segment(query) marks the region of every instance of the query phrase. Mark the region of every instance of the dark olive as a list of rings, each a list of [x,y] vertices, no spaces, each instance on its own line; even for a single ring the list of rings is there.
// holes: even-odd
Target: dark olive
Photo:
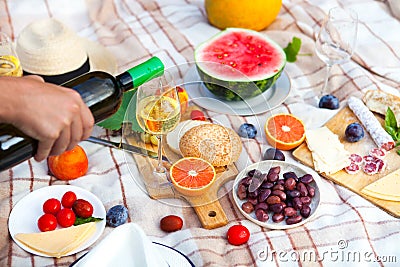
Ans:
[[[284,178],[286,179],[291,178],[295,179],[296,182],[298,180],[298,176],[293,172],[291,171],[289,172],[285,172],[283,175]]]
[[[268,220],[269,218],[269,216],[265,210],[261,209],[257,209],[255,212],[256,217],[258,221],[264,222]]]
[[[272,220],[276,223],[278,223],[284,220],[285,218],[286,217],[282,214],[280,213],[276,213],[272,216]]]
[[[238,198],[241,200],[245,199],[247,196],[247,189],[243,184],[239,184],[238,188],[237,193]]]
[[[285,157],[283,153],[283,152],[278,149],[273,148],[269,148],[265,151],[263,159],[266,160],[274,160],[285,161]]]
[[[250,213],[254,210],[254,205],[248,201],[246,203],[245,201],[242,205],[242,210],[247,213],[249,214]]]
[[[307,205],[304,205],[300,211],[300,214],[305,218],[309,217],[311,212],[311,208]]]
[[[300,215],[295,215],[290,217],[289,216],[286,220],[286,223],[289,225],[298,223],[302,221],[302,216]]]

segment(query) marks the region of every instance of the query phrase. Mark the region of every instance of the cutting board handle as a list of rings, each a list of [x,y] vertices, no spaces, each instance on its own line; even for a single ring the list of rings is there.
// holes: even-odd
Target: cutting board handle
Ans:
[[[228,220],[223,209],[218,200],[213,201],[207,204],[200,204],[204,202],[204,198],[187,198],[188,201],[194,209],[204,229],[212,229],[224,226],[228,223]]]

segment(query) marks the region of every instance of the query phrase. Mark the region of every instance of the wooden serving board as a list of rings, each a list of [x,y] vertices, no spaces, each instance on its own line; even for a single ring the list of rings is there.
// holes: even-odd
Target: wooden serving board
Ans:
[[[202,225],[206,229],[212,229],[224,226],[229,222],[222,207],[218,199],[218,191],[222,185],[228,181],[233,179],[237,176],[238,172],[237,168],[232,164],[228,166],[216,168],[217,175],[216,180],[211,186],[207,193],[203,195],[195,197],[184,195],[175,190],[172,185],[167,187],[159,188],[155,188],[149,185],[152,181],[152,176],[150,175],[157,163],[158,160],[136,154],[132,154],[143,177],[149,196],[154,199],[177,198],[183,199],[187,201],[195,211]],[[156,151],[157,147],[150,144],[145,144],[140,140],[140,136],[132,134],[133,135],[125,135],[128,143],[136,146],[145,147],[149,150]],[[172,163],[177,161],[181,156],[172,151],[166,143],[163,137],[163,153]],[[189,119],[191,110],[198,109],[196,106],[189,106],[188,111],[182,116],[182,120]],[[169,168],[168,164],[165,164],[165,167]],[[163,183],[169,183],[166,179]]]
[[[383,173],[372,175],[365,174],[362,170],[356,174],[352,175],[343,170],[333,174],[327,175],[323,173],[320,175],[336,183],[349,189],[365,198],[384,210],[396,217],[400,217],[400,202],[383,200],[368,196],[361,193],[361,189],[373,182],[400,168],[400,156],[396,154],[396,149],[392,149],[385,158],[387,164],[387,168]],[[364,138],[357,142],[353,143],[347,142],[345,139],[345,130],[348,124],[355,122],[360,122],[353,112],[347,106],[341,110],[331,119],[325,125],[334,133],[338,135],[341,142],[350,153],[356,153],[362,156],[368,154],[369,149],[376,147],[376,145],[366,130]],[[312,155],[305,142],[293,151],[293,156],[302,163],[308,166],[313,167]],[[383,124],[383,119],[377,116],[377,117]]]

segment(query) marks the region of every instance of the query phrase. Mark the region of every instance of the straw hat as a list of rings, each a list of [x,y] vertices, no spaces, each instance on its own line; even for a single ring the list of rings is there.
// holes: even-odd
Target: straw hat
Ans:
[[[89,71],[100,70],[108,72],[112,74],[116,73],[116,60],[110,52],[99,44],[88,40],[79,36],[60,21],[51,18],[33,22],[26,26],[19,34],[16,44],[16,51],[25,74],[36,74],[42,76],[46,81],[60,84],[72,78],[80,75]]]

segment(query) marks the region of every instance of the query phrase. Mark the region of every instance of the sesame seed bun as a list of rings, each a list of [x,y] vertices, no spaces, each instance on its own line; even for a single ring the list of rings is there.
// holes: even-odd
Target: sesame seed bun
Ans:
[[[242,149],[242,143],[240,137],[232,129],[216,124],[204,124],[192,128],[183,135],[179,142],[179,146],[181,153],[184,157],[200,157],[210,162],[214,166],[225,166],[233,163],[238,159]]]

